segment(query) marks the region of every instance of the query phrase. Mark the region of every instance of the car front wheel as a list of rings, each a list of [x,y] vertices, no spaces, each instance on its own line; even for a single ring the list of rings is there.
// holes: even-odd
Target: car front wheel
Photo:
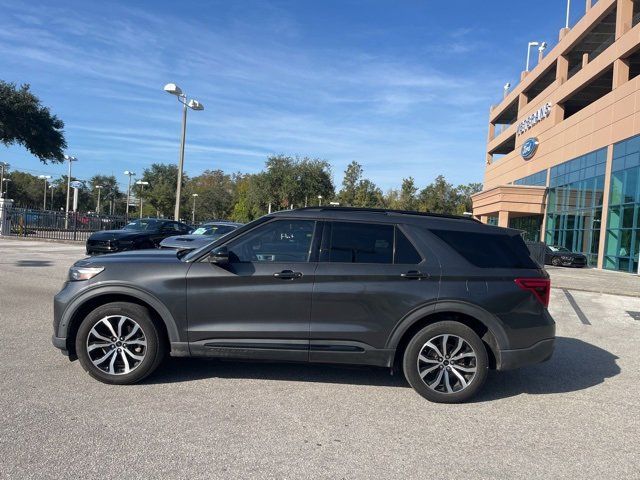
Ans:
[[[403,364],[405,375],[411,386],[421,395],[429,401],[441,403],[458,403],[470,399],[482,388],[488,372],[488,358],[485,346],[480,338],[472,329],[461,323],[452,321],[445,321],[432,324],[422,329],[411,339],[404,353]]]
[[[114,302],[96,308],[81,322],[76,338],[76,353],[83,368],[94,378],[102,382],[112,384],[132,384],[140,381],[152,373],[162,361],[165,351],[165,342],[152,320],[147,309],[140,305],[124,302]]]

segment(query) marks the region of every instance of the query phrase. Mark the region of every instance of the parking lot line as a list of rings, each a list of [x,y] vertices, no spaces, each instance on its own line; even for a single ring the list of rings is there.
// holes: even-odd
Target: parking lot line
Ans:
[[[562,288],[563,291],[567,299],[571,305],[581,322],[585,325],[591,325],[591,323],[577,303],[574,298],[566,288]]]

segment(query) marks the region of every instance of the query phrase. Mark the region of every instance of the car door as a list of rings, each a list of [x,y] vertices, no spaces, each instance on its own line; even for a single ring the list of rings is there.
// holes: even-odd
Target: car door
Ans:
[[[312,291],[319,239],[317,231],[321,225],[312,220],[288,219],[275,219],[254,228],[218,247],[226,250],[229,260],[227,265],[220,266],[205,260],[192,264],[187,276],[187,310],[190,348],[192,353],[216,356],[294,360],[308,360],[308,338]]]
[[[310,361],[356,361],[360,363],[384,364],[384,353],[376,349],[383,349],[390,334],[402,318],[418,307],[434,304],[438,297],[440,269],[438,260],[423,248],[418,249],[412,241],[408,227],[379,223],[328,222],[324,230],[319,263],[316,272],[312,300],[312,309],[310,327]],[[363,359],[363,354],[368,355],[369,359]]]

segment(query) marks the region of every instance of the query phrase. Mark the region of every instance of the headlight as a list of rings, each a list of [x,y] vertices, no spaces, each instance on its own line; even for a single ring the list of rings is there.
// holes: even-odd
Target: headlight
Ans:
[[[103,271],[105,267],[71,267],[69,271],[69,281],[77,281],[88,280],[94,277]]]

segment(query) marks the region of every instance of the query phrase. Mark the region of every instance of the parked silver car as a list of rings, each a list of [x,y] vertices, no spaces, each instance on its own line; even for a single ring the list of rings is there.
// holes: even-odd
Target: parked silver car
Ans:
[[[243,225],[242,223],[229,222],[223,221],[216,221],[204,223],[190,234],[169,237],[163,240],[160,244],[160,248],[173,249],[181,251],[191,250],[199,248],[221,237]]]

